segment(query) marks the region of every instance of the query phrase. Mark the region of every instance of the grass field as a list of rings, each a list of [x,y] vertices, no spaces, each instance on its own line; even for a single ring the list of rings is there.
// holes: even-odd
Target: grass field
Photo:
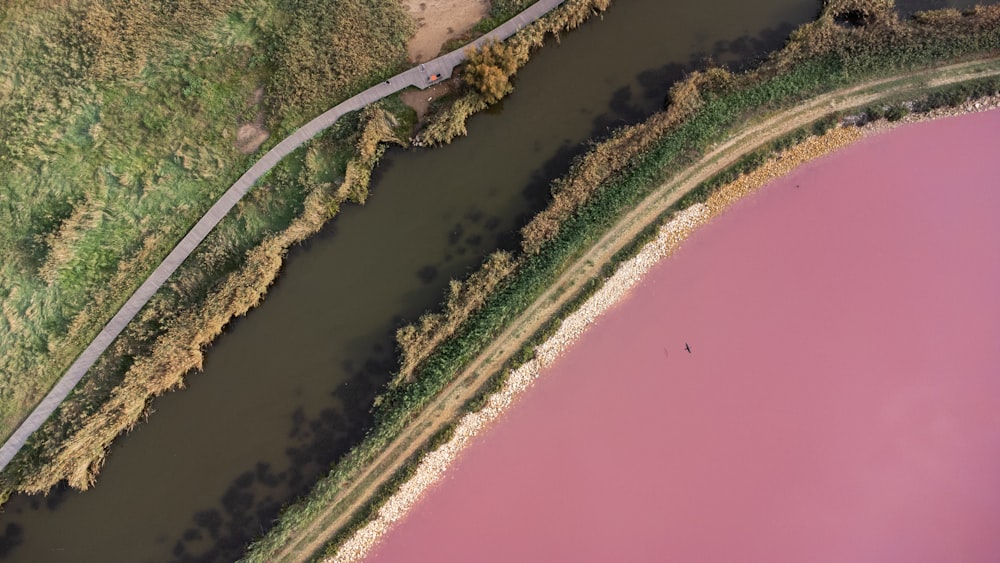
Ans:
[[[155,265],[226,188],[254,161],[253,146],[263,140],[262,151],[316,114],[407,65],[405,44],[414,26],[397,0],[16,0],[0,6],[0,256],[0,436],[6,437]],[[241,314],[258,301],[276,273],[285,249],[318,229],[345,201],[364,201],[368,169],[378,160],[378,142],[405,142],[414,117],[398,100],[385,100],[380,106],[348,117],[281,164],[226,218],[123,334],[82,385],[3,475],[4,487],[43,491],[63,477],[79,488],[91,483],[103,446],[139,418],[149,397],[181,383],[183,373],[200,364],[200,351],[234,314]],[[350,168],[356,180],[346,188],[341,185]]]

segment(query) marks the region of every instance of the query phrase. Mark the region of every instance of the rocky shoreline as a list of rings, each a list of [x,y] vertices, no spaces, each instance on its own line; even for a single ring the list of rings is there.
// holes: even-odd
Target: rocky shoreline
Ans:
[[[636,256],[622,264],[603,286],[576,311],[563,320],[557,332],[537,349],[535,358],[510,373],[504,386],[490,397],[482,410],[462,416],[449,441],[424,457],[414,474],[379,510],[377,517],[354,534],[327,562],[347,563],[361,560],[376,546],[380,538],[411,509],[426,491],[441,479],[451,464],[472,439],[500,417],[549,365],[553,363],[598,317],[625,296],[655,264],[673,253],[694,230],[721,214],[733,204],[775,179],[785,175],[804,163],[816,159],[864,138],[907,124],[1000,108],[1000,95],[968,102],[956,107],[942,108],[919,114],[910,114],[895,122],[880,120],[861,126],[836,127],[820,137],[811,137],[769,159],[764,165],[721,188],[703,204],[696,204],[682,211],[660,229],[656,239],[644,246]]]

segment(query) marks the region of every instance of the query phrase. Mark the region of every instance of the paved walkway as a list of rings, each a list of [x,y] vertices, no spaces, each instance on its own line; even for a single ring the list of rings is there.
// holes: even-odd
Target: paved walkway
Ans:
[[[504,40],[564,2],[566,0],[540,0],[486,35],[456,50],[401,73],[348,99],[304,125],[272,148],[231,186],[186,235],[113,317],[44,398],[0,448],[0,470],[4,469],[23,446],[33,432],[39,428],[56,409],[113,341],[171,275],[260,178],[286,156],[337,121],[342,115],[359,109],[411,86],[424,89],[437,82],[451,77],[454,68],[465,60],[465,49],[471,46],[479,46],[490,40]]]

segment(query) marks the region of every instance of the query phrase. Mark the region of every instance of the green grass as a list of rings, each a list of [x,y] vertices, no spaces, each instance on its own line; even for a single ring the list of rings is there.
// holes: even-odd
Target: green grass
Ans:
[[[483,34],[497,27],[513,17],[525,9],[537,0],[491,0],[490,7],[487,17],[477,23],[473,30],[474,33]]]
[[[413,26],[398,2],[358,0],[224,0],[207,4],[196,0],[67,0],[52,2],[25,0],[0,6],[0,232],[0,374],[0,435],[5,438],[174,244],[257,157],[240,153],[234,145],[237,124],[261,115],[270,135],[263,151],[311,117],[405,66],[405,44]],[[325,194],[330,215],[339,207],[332,194],[354,152],[362,124],[355,115],[283,161],[220,225],[144,311],[145,320],[132,325],[67,404],[4,477],[7,487],[35,474],[57,455],[61,442],[82,426],[84,416],[97,411],[137,358],[146,356],[184,311],[201,307],[222,281],[245,268],[247,253],[292,226],[305,211],[311,194]],[[401,122],[400,133],[414,121],[398,101],[387,101]],[[260,104],[253,99],[258,88],[265,93]],[[141,405],[150,397],[136,392]]]

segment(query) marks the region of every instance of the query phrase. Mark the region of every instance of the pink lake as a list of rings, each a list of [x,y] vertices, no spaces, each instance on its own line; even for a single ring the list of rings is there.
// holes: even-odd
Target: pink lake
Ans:
[[[904,127],[807,165],[742,202],[691,237],[674,256],[660,264],[546,373],[506,416],[468,448],[449,474],[388,535],[368,560],[448,562],[574,561],[963,562],[1000,560],[1000,111]]]

